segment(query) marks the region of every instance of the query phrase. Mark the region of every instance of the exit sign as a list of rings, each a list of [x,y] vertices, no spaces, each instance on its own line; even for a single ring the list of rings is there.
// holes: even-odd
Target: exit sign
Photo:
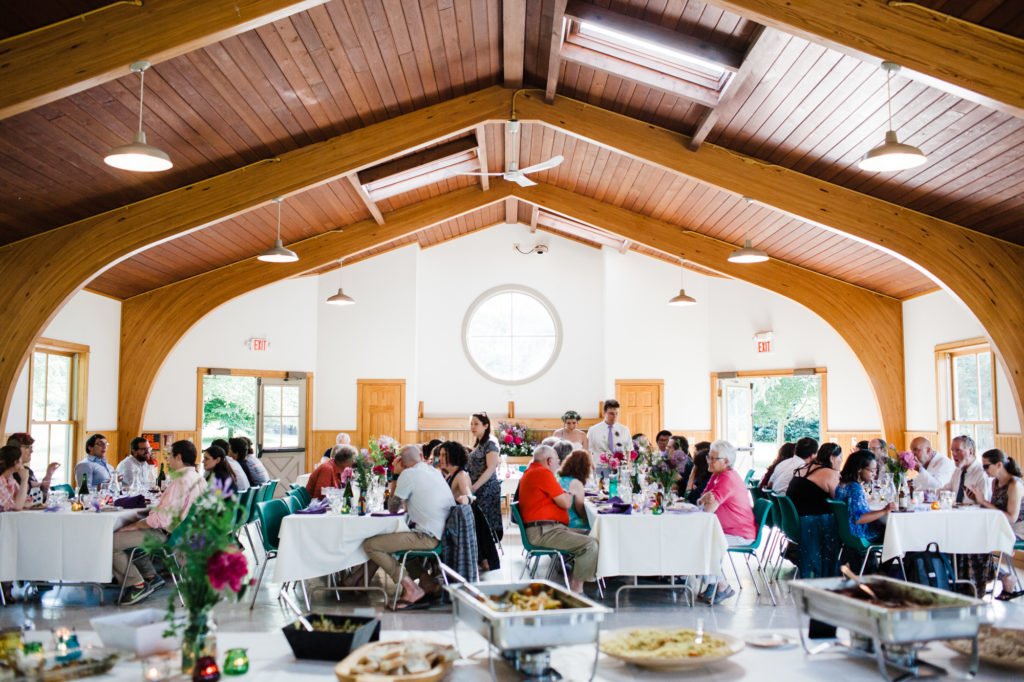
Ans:
[[[772,347],[774,336],[772,332],[768,331],[769,332],[760,332],[754,335],[753,339],[755,344],[755,352],[758,354],[767,354],[772,352]]]
[[[269,347],[269,343],[268,339],[264,338],[251,338],[248,342],[249,349],[252,351],[267,351]]]

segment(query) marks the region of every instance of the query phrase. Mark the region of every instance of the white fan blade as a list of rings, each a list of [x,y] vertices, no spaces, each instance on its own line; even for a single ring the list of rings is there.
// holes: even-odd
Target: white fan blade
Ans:
[[[516,183],[517,184],[522,187],[529,187],[539,184],[522,174],[519,174],[514,176],[506,176],[506,179]]]
[[[537,172],[550,169],[558,166],[564,161],[564,157],[560,155],[557,155],[545,161],[520,170],[521,173],[528,173]]]
[[[504,173],[493,173],[471,172],[458,172],[453,175],[466,176],[488,176],[499,177],[504,175]]]

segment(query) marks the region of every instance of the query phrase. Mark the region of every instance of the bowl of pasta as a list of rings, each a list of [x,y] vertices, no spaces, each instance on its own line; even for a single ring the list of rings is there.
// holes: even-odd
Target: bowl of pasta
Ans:
[[[679,669],[699,667],[727,659],[742,650],[745,646],[742,640],[723,633],[698,632],[687,628],[629,628],[605,632],[601,634],[600,651],[611,657],[639,667],[657,669]]]

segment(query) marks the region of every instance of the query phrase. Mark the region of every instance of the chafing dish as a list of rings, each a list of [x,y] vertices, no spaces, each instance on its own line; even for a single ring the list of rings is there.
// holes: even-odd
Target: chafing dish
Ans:
[[[856,653],[874,655],[883,678],[888,679],[887,665],[914,676],[919,675],[919,665],[933,666],[916,658],[917,644],[936,640],[973,639],[970,673],[972,677],[978,669],[977,638],[981,624],[989,621],[988,608],[983,601],[946,591],[880,576],[869,576],[861,581],[868,586],[893,592],[914,605],[889,606],[849,596],[839,591],[857,587],[855,581],[839,578],[828,578],[792,581],[790,585],[798,611],[806,622],[813,619],[849,630],[852,643],[845,648]],[[824,649],[809,647],[802,627],[801,640],[810,654]]]

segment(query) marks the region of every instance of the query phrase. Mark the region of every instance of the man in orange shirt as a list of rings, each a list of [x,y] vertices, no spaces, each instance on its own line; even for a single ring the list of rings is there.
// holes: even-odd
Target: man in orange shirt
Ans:
[[[322,489],[326,487],[341,487],[345,469],[351,468],[358,453],[352,445],[336,445],[333,450],[333,458],[317,466],[307,482],[306,488],[312,499],[320,499],[324,496]]]
[[[535,449],[532,462],[522,477],[519,487],[519,508],[529,541],[539,547],[564,551],[573,555],[574,565],[570,586],[573,592],[582,593],[584,582],[595,580],[598,551],[598,541],[594,538],[573,531],[568,528],[569,519],[567,511],[572,503],[571,495],[563,491],[556,478],[559,462],[558,454],[551,446],[541,445]]]

